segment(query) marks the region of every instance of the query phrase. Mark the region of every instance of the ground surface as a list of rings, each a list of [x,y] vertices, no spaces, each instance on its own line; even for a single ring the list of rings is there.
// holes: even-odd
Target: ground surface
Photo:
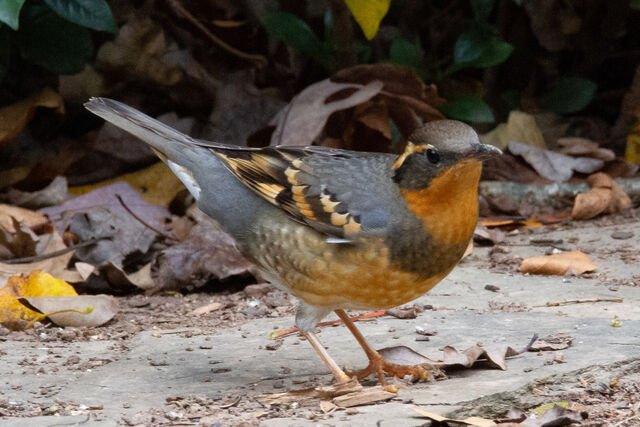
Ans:
[[[268,340],[270,332],[292,326],[293,303],[287,295],[256,285],[247,291],[146,297],[140,295],[121,298],[121,311],[113,322],[97,329],[60,329],[50,326],[19,333],[0,331],[0,422],[3,426],[118,425],[243,425],[348,425],[415,426],[427,421],[416,416],[413,407],[450,415],[500,416],[512,408],[528,409],[543,403],[570,400],[584,405],[591,425],[640,425],[640,328],[640,222],[635,215],[611,216],[595,221],[511,233],[499,247],[479,248],[430,293],[417,301],[431,307],[410,320],[387,316],[357,323],[360,329],[376,348],[405,344],[430,357],[439,359],[442,347],[450,344],[461,350],[478,342],[487,348],[505,345],[523,347],[535,331],[541,336],[564,333],[574,338],[570,347],[559,351],[527,352],[508,361],[508,369],[461,369],[447,372],[448,379],[414,384],[396,381],[402,387],[397,397],[387,402],[323,412],[319,400],[267,408],[256,399],[257,395],[331,384],[331,377],[308,344],[294,334],[279,341]],[[523,276],[518,270],[520,257],[548,254],[554,247],[583,250],[601,267],[598,272],[580,277]],[[345,327],[323,327],[319,335],[337,362],[353,367],[363,367],[366,359]],[[547,302],[620,298],[622,302],[577,303],[547,307]],[[221,303],[215,311],[199,316],[189,312],[212,301]],[[416,326],[438,332],[427,341],[417,341]]]

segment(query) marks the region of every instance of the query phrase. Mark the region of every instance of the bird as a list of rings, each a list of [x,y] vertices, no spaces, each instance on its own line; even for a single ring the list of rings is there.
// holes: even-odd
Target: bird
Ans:
[[[239,250],[275,286],[295,296],[299,300],[294,322],[339,383],[375,375],[382,385],[387,385],[386,376],[427,378],[428,374],[422,366],[399,365],[386,361],[366,340],[344,310],[380,310],[402,305],[423,295],[450,273],[462,257],[472,236],[478,218],[478,186],[484,160],[502,153],[497,147],[481,143],[473,128],[459,121],[443,120],[427,122],[414,130],[401,154],[364,152],[317,146],[296,147],[284,146],[250,148],[194,139],[120,102],[106,98],[92,98],[84,105],[89,111],[144,141],[184,184],[204,213],[213,218],[235,239]],[[329,354],[314,331],[315,325],[332,311],[342,320],[363,349],[369,361],[367,367],[348,375]]]

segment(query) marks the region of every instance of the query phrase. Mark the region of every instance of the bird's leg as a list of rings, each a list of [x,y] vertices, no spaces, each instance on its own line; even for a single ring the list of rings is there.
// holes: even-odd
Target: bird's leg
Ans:
[[[326,365],[331,371],[334,377],[338,383],[347,382],[351,380],[351,379],[338,365],[328,353],[324,347],[319,340],[318,336],[313,332],[304,332],[303,330],[303,334]]]
[[[428,371],[419,365],[412,366],[408,365],[400,365],[388,362],[375,350],[369,345],[363,336],[350,319],[344,310],[336,308],[335,312],[338,316],[345,324],[349,329],[363,349],[369,360],[369,364],[365,369],[355,372],[358,379],[362,379],[372,374],[376,374],[381,385],[386,385],[385,372],[392,376],[402,378],[407,375],[413,375],[419,378],[426,379],[428,376]]]

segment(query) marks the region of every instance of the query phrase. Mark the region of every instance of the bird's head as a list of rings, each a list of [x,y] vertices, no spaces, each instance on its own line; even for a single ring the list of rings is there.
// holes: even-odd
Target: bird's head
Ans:
[[[400,155],[392,167],[395,181],[402,189],[410,191],[421,190],[430,186],[432,181],[445,174],[454,177],[464,172],[478,171],[477,175],[479,180],[479,172],[481,168],[481,161],[502,153],[498,148],[480,142],[476,133],[471,127],[461,122],[450,120],[442,120],[427,123],[413,133],[409,139],[404,152]]]

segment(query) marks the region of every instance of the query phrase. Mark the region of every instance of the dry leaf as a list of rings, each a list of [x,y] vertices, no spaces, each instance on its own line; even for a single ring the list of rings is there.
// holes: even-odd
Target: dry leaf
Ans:
[[[544,337],[540,338],[534,343],[532,345],[529,351],[535,352],[540,351],[553,351],[562,350],[568,348],[571,344],[573,340],[573,337],[567,334],[561,333],[551,335]]]
[[[184,186],[166,164],[159,162],[147,168],[90,185],[74,187],[69,188],[70,193],[76,195],[81,195],[86,194],[96,189],[108,186],[117,182],[125,181],[131,185],[140,195],[143,200],[148,203],[159,206],[168,206],[171,201],[175,198],[176,194],[185,188]]]
[[[77,235],[81,241],[100,239],[95,245],[79,248],[75,254],[78,259],[98,267],[111,263],[120,269],[126,256],[135,252],[146,254],[158,234],[149,227],[159,230],[164,230],[164,219],[171,216],[165,208],[146,203],[130,185],[124,182],[118,182],[108,186],[96,189],[89,193],[70,200],[61,205],[44,209],[39,212],[46,214],[58,228],[67,230]],[[118,198],[122,200],[129,210],[135,214],[137,218],[123,207]]]
[[[562,147],[558,152],[564,154],[576,157],[584,156],[585,157],[590,157],[600,159],[606,162],[613,161],[616,157],[614,152],[612,150],[604,148],[600,148],[597,142],[585,138],[573,137],[564,137],[557,140],[558,145]]]
[[[64,106],[64,102],[61,96],[49,88],[44,88],[39,92],[21,101],[0,109],[0,145],[12,139],[22,131],[32,118],[35,112],[38,107],[43,107],[55,109],[60,114],[64,114],[65,110]]]
[[[123,79],[130,76],[138,80],[150,82],[166,86],[171,86],[181,81],[184,75],[183,70],[176,64],[172,64],[169,60],[171,51],[177,51],[177,46],[168,42],[162,27],[147,17],[142,18],[134,16],[119,29],[118,35],[115,41],[103,43],[97,54],[96,60],[97,68],[116,71],[120,73]]]
[[[522,273],[546,275],[558,275],[573,274],[578,275],[587,272],[597,270],[599,267],[591,261],[589,257],[584,253],[580,251],[574,251],[570,252],[543,256],[539,256],[527,258],[522,261],[520,268]]]
[[[602,160],[584,157],[577,158],[521,143],[511,141],[508,145],[509,151],[515,155],[520,155],[543,177],[556,182],[564,182],[568,180],[572,177],[574,171],[582,173],[592,173],[600,169],[605,165]]]
[[[338,407],[338,406],[331,402],[327,401],[321,401],[319,405],[322,412],[326,414],[334,412]]]
[[[491,144],[503,150],[508,146],[510,142],[517,142],[544,149],[546,148],[544,137],[537,124],[534,116],[520,111],[511,111],[509,115],[507,123],[500,124],[494,129],[488,133],[480,136],[481,141],[486,144]]]
[[[327,79],[307,87],[294,98],[272,121],[276,128],[271,137],[271,145],[294,146],[310,146],[320,133],[330,115],[337,111],[350,108],[367,101],[379,93],[383,87],[383,83],[379,81],[373,81],[365,85],[337,83]],[[327,98],[350,90],[350,95],[327,103]]]
[[[92,310],[86,314],[75,311],[68,311],[61,313],[51,314],[47,316],[51,321],[60,326],[67,327],[79,327],[83,326],[92,327],[103,325],[114,317],[118,309],[118,304],[116,299],[109,295],[78,295],[74,296],[45,296],[23,297],[30,305],[38,309],[40,313],[44,314],[67,310],[76,310],[80,311],[87,310],[88,307],[92,307]]]
[[[631,200],[618,183],[614,181],[611,177],[603,173],[597,173],[588,177],[587,182],[591,188],[589,192],[576,195],[571,215],[575,219],[590,219],[602,213],[616,213],[631,207]]]
[[[33,271],[40,270],[50,274],[55,277],[61,278],[66,281],[74,281],[69,279],[69,276],[79,275],[75,272],[67,270],[67,266],[74,254],[73,250],[60,255],[42,260],[29,263],[17,264],[0,263],[0,284],[4,284],[10,276],[25,274],[29,274]],[[60,236],[56,232],[48,235],[40,236],[40,240],[46,243],[46,248],[40,254],[49,254],[67,248]]]
[[[213,302],[197,308],[193,310],[188,314],[191,315],[195,315],[197,316],[207,314],[213,311],[220,309],[222,306],[222,304],[218,302]]]
[[[95,271],[95,267],[92,265],[87,263],[81,262],[75,262],[74,266],[76,270],[80,275],[83,280],[87,280],[91,274]]]
[[[344,408],[365,405],[377,402],[389,400],[397,396],[397,394],[387,391],[381,386],[376,386],[374,387],[367,387],[362,390],[342,395],[334,398],[333,403],[339,407]]]
[[[285,404],[289,404],[293,402],[301,402],[312,399],[319,399],[326,400],[349,393],[359,392],[363,390],[362,386],[355,378],[345,383],[341,383],[328,386],[321,386],[313,388],[308,388],[279,393],[258,395],[257,399],[263,406],[267,407]]]
[[[520,350],[515,350],[509,346],[498,348],[484,348],[477,345],[472,346],[460,352],[452,346],[445,346],[443,350],[443,356],[442,360],[434,360],[420,354],[408,347],[404,346],[389,347],[378,350],[382,357],[389,362],[401,365],[424,365],[444,369],[456,366],[471,367],[477,362],[486,362],[491,366],[506,370],[506,358],[518,355],[528,350],[533,342],[538,338],[535,334],[529,344],[524,348]]]
[[[468,425],[478,427],[492,427],[497,425],[493,420],[477,417],[470,417],[462,420],[456,419],[452,419],[444,417],[438,414],[426,411],[419,408],[413,407],[414,411],[420,415],[436,422],[441,423],[450,422],[460,424]]]
[[[4,287],[0,289],[0,323],[8,325],[13,329],[19,329],[24,326],[20,321],[30,320],[39,318],[40,314],[26,307],[17,300],[21,297],[50,296],[77,296],[75,289],[63,280],[55,278],[49,274],[37,270],[26,276],[13,276],[9,277]]]
[[[14,225],[12,218],[25,225],[30,228],[34,228],[46,224],[48,221],[44,215],[34,211],[20,207],[3,204],[0,204],[0,228],[12,233],[16,231]]]
[[[189,209],[189,214],[196,222],[182,242],[162,250],[156,258],[154,279],[156,279],[152,291],[167,290],[192,289],[197,288],[213,280],[221,280],[229,277],[249,273],[253,266],[239,252],[232,237],[225,232],[216,221],[210,218],[197,208]]]
[[[71,197],[68,191],[67,181],[65,177],[61,176],[57,176],[44,188],[40,190],[32,192],[26,192],[17,190],[12,188],[2,198],[13,205],[24,207],[32,209],[37,209],[62,203]]]

